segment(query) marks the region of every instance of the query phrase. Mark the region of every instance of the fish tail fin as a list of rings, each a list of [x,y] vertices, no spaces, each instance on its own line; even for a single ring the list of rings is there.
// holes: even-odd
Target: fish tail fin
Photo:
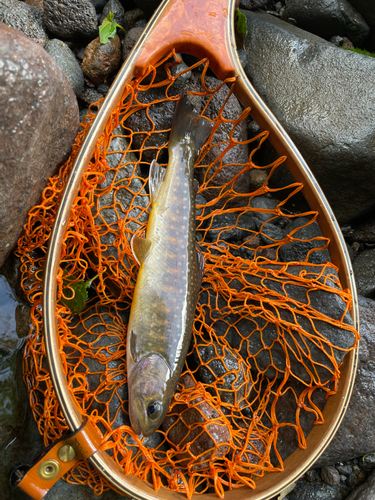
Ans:
[[[186,93],[184,91],[181,95],[177,103],[174,115],[169,142],[170,148],[182,142],[185,137],[185,140],[190,138],[191,143],[195,146],[197,150],[200,150],[207,140],[213,128],[213,123],[206,118],[202,117],[195,111],[191,103],[188,102]]]

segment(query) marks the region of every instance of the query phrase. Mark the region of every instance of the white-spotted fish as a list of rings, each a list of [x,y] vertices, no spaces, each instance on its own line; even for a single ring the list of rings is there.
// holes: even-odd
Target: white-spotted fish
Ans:
[[[149,182],[152,207],[145,239],[134,236],[131,242],[133,253],[140,265],[129,319],[127,345],[127,364],[129,399],[129,411],[131,426],[138,435],[149,436],[159,427],[167,412],[184,364],[191,337],[198,294],[201,286],[204,269],[204,257],[196,249],[196,215],[195,200],[197,183],[194,179],[194,165],[200,149],[207,140],[212,129],[212,123],[196,113],[188,102],[186,94],[182,94],[176,106],[168,147],[169,161],[166,169],[159,166],[155,161],[151,163]]]

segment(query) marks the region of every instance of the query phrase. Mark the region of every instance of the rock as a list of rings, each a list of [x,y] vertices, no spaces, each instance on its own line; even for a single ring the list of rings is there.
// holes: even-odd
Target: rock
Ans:
[[[366,22],[370,28],[370,34],[369,38],[366,42],[366,47],[370,50],[375,51],[375,3],[371,0],[350,0],[350,4],[363,16]]]
[[[140,9],[149,17],[151,16],[161,3],[161,0],[134,0],[134,2],[139,9]]]
[[[374,298],[375,294],[375,249],[366,249],[358,254],[354,259],[353,266],[354,274],[358,293],[365,297]]]
[[[128,56],[144,30],[144,28],[139,28],[135,27],[131,29],[130,29],[125,38],[122,42],[122,61],[125,61]]]
[[[208,240],[215,241],[219,240],[230,241],[240,241],[252,234],[255,229],[255,220],[251,212],[224,212],[218,215],[212,216],[207,233]]]
[[[82,93],[84,85],[84,78],[82,70],[78,62],[70,48],[63,42],[57,39],[47,41],[45,45],[45,49],[61,68],[66,76],[76,95],[78,95]]]
[[[375,243],[375,220],[372,218],[366,219],[362,217],[361,219],[357,221],[353,226],[353,233],[351,236],[351,240],[358,242],[371,243]]]
[[[43,46],[48,38],[43,20],[43,16],[39,10],[36,7],[29,5],[17,0],[0,0],[0,21],[13,28],[20,31],[34,41]]]
[[[130,10],[126,10],[124,14],[124,24],[123,26],[126,32],[127,32],[133,28],[134,28],[136,23],[141,20],[145,18],[145,14],[144,13],[141,9],[138,8]]]
[[[207,181],[209,189],[205,189],[205,196],[209,202],[218,195],[218,187],[221,187],[228,183],[227,190],[232,189],[231,180],[241,172],[244,166],[249,160],[249,150],[248,145],[238,145],[230,149],[219,162],[218,159],[228,145],[227,142],[234,126],[229,123],[222,123],[213,136],[212,141],[212,146],[205,158],[205,164],[211,165],[209,169],[197,169],[196,176],[201,185]],[[213,97],[205,115],[212,119],[217,118],[223,103],[227,97],[229,89],[225,84],[221,89],[216,92]],[[232,94],[226,104],[223,114],[224,119],[235,120],[242,114],[242,108],[236,96]],[[236,193],[243,194],[249,192],[250,182],[249,171],[245,171],[234,183],[233,188]],[[234,128],[233,137],[236,141],[243,141],[247,140],[247,121],[243,120]],[[213,89],[219,85],[220,81],[214,77],[206,77],[205,81],[208,88]],[[191,86],[197,89],[200,87],[200,76],[194,74],[191,81]],[[231,200],[231,204],[240,206],[246,204],[240,196],[236,199]],[[222,205],[225,201],[224,197],[219,204]],[[221,161],[225,167],[221,169],[220,164]]]
[[[344,465],[336,464],[335,467],[339,474],[346,476],[348,476],[352,473],[352,469],[351,465],[348,464]]]
[[[355,45],[361,45],[368,36],[370,31],[369,27],[363,18],[352,6],[347,0],[321,0],[317,3],[316,0],[289,0],[286,4],[285,18],[291,17],[296,19],[298,27],[322,37],[328,40],[335,35],[347,36]]]
[[[25,3],[32,6],[36,7],[42,14],[44,10],[43,1],[43,0],[25,0]]]
[[[375,301],[359,296],[360,339],[359,348],[359,361],[354,388],[348,408],[343,420],[337,432],[327,448],[317,462],[316,466],[328,465],[350,459],[354,457],[361,457],[375,450],[375,414],[373,410],[375,403],[375,363],[372,354],[375,350]]]
[[[124,26],[124,19],[125,11],[119,0],[109,0],[106,4],[102,12],[101,16],[99,20],[99,25],[101,25],[105,18],[112,12],[114,16],[112,21],[114,21],[125,29]],[[124,34],[124,33],[121,29],[117,32]]]
[[[85,56],[83,60],[82,67],[83,72],[93,83],[97,84],[104,81],[114,70],[118,68],[121,58],[121,44],[119,36],[116,34],[114,38],[110,38],[106,44],[102,44],[99,37],[90,42],[85,51]]]
[[[322,250],[313,250],[308,257],[309,251],[326,246],[327,240],[323,239],[312,239],[322,237],[322,233],[317,222],[311,223],[305,227],[301,227],[308,223],[309,219],[305,217],[298,217],[293,219],[287,226],[286,231],[295,241],[282,245],[279,251],[281,261],[288,262],[296,261],[297,262],[306,260],[317,265],[331,260],[328,249]],[[295,230],[300,227],[302,229]],[[311,240],[309,241],[302,241],[304,240]]]
[[[372,473],[367,479],[365,483],[360,486],[350,493],[346,500],[373,500],[375,497],[375,472]]]
[[[167,438],[178,450],[183,450],[174,456],[174,460],[179,460],[180,466],[186,468],[189,463],[193,471],[208,469],[210,462],[224,457],[228,452],[230,448],[230,433],[227,422],[220,409],[211,402],[203,401],[203,393],[201,389],[202,396],[192,400],[187,404],[178,404],[171,408],[161,427],[166,434]]]
[[[304,480],[299,480],[296,484],[295,488],[289,493],[288,492],[287,500],[344,500],[350,490],[350,489],[341,483],[335,486],[331,486],[327,484],[323,483],[314,483],[308,482]]]
[[[94,6],[97,12],[101,12],[106,4],[108,0],[90,0],[90,1]]]
[[[201,344],[194,346],[193,357],[193,362],[197,368],[197,379],[205,384],[209,384],[212,386],[206,389],[214,396],[218,396],[222,403],[226,404],[235,405],[239,408],[247,405],[247,397],[250,390],[248,383],[249,379],[246,366],[241,357],[239,357],[227,346],[224,347],[216,342],[205,345]]]
[[[61,69],[44,49],[19,32],[0,23],[0,99],[3,104],[0,122],[0,197],[1,201],[0,210],[0,266],[16,243],[25,223],[28,210],[38,202],[49,177],[55,173],[57,166],[65,160],[70,153],[78,126],[78,108],[76,98]]]
[[[334,486],[340,483],[340,475],[337,469],[333,466],[326,466],[321,469],[321,477],[324,482],[332,486]]]
[[[240,0],[240,8],[250,10],[255,9],[262,8],[266,7],[269,2],[269,0]]]
[[[373,147],[375,139],[375,110],[372,104],[375,91],[375,59],[338,48],[318,37],[267,14],[244,11],[247,17],[248,34],[244,40],[249,62],[246,71],[256,89],[291,137],[309,165],[326,195],[338,219],[342,222],[347,222],[374,205],[373,191],[365,186],[375,186],[375,151]],[[285,170],[280,169],[280,177],[274,181],[279,187],[286,184]]]
[[[48,30],[60,39],[79,41],[87,39],[91,40],[98,36],[98,25],[96,13],[94,5],[88,0],[44,0],[44,20]]]
[[[108,274],[104,281],[113,292],[117,295],[125,290],[118,290],[118,285],[111,280],[113,274],[125,273],[132,263],[124,255],[125,249],[113,243],[120,238],[120,231],[136,231],[149,219],[146,210],[149,203],[149,197],[145,190],[145,182],[141,179],[140,167],[134,163],[138,162],[133,153],[113,153],[113,151],[128,151],[128,141],[121,135],[123,131],[120,126],[113,132],[120,135],[112,138],[106,157],[109,168],[102,183],[98,184],[95,193],[95,202],[92,212],[96,227],[100,235],[101,251],[101,257],[107,268]],[[122,222],[126,217],[130,217],[134,220],[128,221],[126,225]],[[127,233],[127,238],[129,242],[133,233]],[[117,170],[120,163],[125,166]],[[127,282],[124,278],[124,289]],[[128,180],[133,176],[132,181]]]
[[[374,453],[370,453],[370,454],[365,455],[363,460],[366,465],[367,466],[371,469],[375,468],[375,455]]]
[[[79,96],[79,97],[82,101],[88,105],[90,105],[96,103],[101,99],[105,97],[104,93],[100,92],[95,88],[89,87],[89,86],[85,84],[83,90]]]

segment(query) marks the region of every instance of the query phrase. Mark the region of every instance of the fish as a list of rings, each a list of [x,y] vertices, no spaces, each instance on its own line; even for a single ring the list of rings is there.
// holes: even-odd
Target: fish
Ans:
[[[151,207],[145,239],[135,234],[130,241],[133,254],[140,265],[129,317],[126,352],[129,414],[131,427],[137,435],[147,437],[159,428],[166,415],[185,361],[191,338],[197,301],[204,273],[204,256],[196,247],[196,215],[195,200],[198,184],[194,177],[194,164],[202,147],[208,140],[213,124],[209,119],[199,116],[188,101],[187,94],[182,92],[176,106],[168,146],[168,168],[163,168],[155,160],[150,164],[149,184]]]

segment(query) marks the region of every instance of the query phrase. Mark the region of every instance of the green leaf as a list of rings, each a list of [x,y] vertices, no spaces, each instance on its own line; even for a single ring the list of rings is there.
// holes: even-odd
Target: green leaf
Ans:
[[[110,12],[106,18],[104,19],[102,24],[99,28],[100,43],[104,44],[108,43],[109,39],[110,38],[114,38],[116,34],[116,31],[117,27],[121,29],[126,33],[123,27],[118,24],[114,21],[113,20],[114,16],[113,12]]]
[[[246,35],[248,31],[247,30],[247,22],[246,17],[237,7],[236,14],[236,27],[238,34],[242,36],[244,38]]]
[[[63,289],[64,297],[61,297],[61,301],[70,311],[74,313],[79,314],[82,310],[88,297],[88,290],[92,284],[93,280],[99,276],[97,275],[89,281],[80,281],[71,283],[71,281],[75,279],[72,275],[63,279],[63,283],[64,287]]]

